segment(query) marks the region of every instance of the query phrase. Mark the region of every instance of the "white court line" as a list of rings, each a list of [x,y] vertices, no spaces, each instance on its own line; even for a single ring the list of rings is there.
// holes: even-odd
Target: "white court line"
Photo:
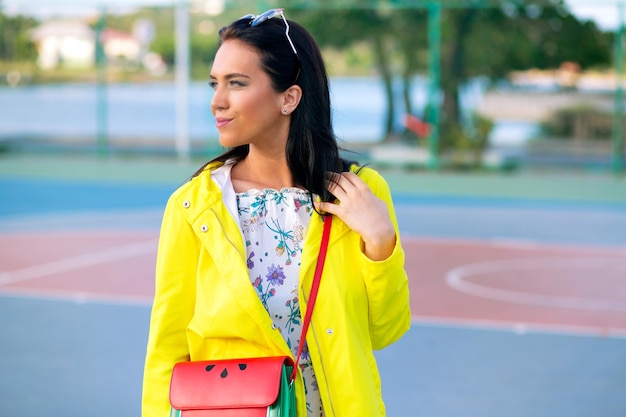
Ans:
[[[12,284],[46,276],[62,273],[87,267],[137,256],[156,251],[157,245],[157,241],[153,239],[148,241],[137,242],[100,251],[85,254],[73,257],[31,266],[13,271],[0,272],[0,286]]]
[[[10,288],[0,289],[0,297],[6,297],[24,299],[51,301],[69,302],[82,305],[87,304],[113,305],[132,306],[150,306],[153,300],[153,296],[130,295],[70,290],[47,289],[39,288],[34,289],[30,288]]]
[[[485,274],[504,273],[515,271],[550,270],[587,270],[591,271],[605,269],[610,266],[612,270],[626,271],[626,260],[617,258],[585,258],[581,259],[571,258],[559,259],[542,258],[526,259],[499,260],[463,265],[446,272],[446,283],[455,290],[471,295],[492,300],[528,305],[556,308],[565,308],[586,310],[626,312],[626,300],[620,300],[593,298],[580,298],[539,294],[532,294],[524,292],[495,288],[471,282],[465,281],[467,277]],[[594,279],[594,274],[589,276]]]

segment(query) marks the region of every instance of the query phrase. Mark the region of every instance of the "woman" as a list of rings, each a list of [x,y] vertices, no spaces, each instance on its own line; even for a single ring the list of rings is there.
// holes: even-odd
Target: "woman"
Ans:
[[[221,144],[230,150],[208,163],[170,197],[164,214],[157,258],[156,287],[146,359],[143,392],[143,417],[165,417],[169,411],[168,390],[173,365],[180,361],[287,355],[295,356],[300,342],[300,305],[306,301],[321,240],[323,213],[335,215],[325,268],[296,382],[298,416],[385,416],[380,380],[372,349],[380,349],[399,339],[410,327],[409,292],[397,224],[387,183],[372,169],[359,167],[341,159],[333,132],[327,75],[318,46],[306,30],[285,18],[280,8],[255,16],[246,16],[220,30],[220,43],[210,75],[214,95],[211,104]]]

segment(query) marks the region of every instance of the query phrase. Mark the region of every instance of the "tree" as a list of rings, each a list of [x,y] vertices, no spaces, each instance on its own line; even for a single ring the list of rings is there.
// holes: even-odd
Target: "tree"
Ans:
[[[34,43],[30,38],[30,30],[37,26],[37,21],[33,18],[22,16],[8,16],[0,12],[0,61],[24,61],[36,58],[36,49]],[[0,2],[0,10],[2,6]]]
[[[514,70],[558,68],[565,61],[575,62],[582,68],[609,64],[611,55],[611,36],[603,33],[592,23],[581,23],[561,5],[544,7],[542,1],[530,1],[522,6],[514,6],[467,9],[450,9],[446,11],[444,25],[445,37],[441,77],[444,96],[442,111],[444,120],[441,131],[441,145],[444,150],[457,145],[459,141],[468,140],[462,121],[459,91],[460,87],[473,77],[486,76],[493,80],[505,77]]]

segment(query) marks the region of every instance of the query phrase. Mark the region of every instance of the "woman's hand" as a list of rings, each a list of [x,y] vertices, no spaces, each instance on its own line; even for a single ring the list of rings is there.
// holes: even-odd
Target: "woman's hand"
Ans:
[[[334,179],[327,180],[327,188],[337,199],[337,203],[323,202],[314,202],[317,210],[338,216],[350,228],[361,236],[364,254],[374,261],[384,260],[390,256],[396,244],[396,233],[390,218],[386,203],[378,198],[362,180],[355,174],[350,172],[335,175]]]

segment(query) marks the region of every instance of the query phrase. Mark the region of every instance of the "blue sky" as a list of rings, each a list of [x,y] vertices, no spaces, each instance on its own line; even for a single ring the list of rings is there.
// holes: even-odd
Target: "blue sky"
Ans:
[[[35,13],[39,15],[82,14],[91,9],[95,10],[103,5],[119,11],[134,6],[168,4],[173,4],[176,0],[0,0],[0,3],[4,4],[4,10],[10,13]],[[625,0],[567,0],[570,10],[581,18],[593,20],[604,30],[613,30],[618,27],[620,19],[617,4],[621,1],[626,4]],[[210,2],[217,2],[221,0],[193,0],[197,2],[201,1]]]

